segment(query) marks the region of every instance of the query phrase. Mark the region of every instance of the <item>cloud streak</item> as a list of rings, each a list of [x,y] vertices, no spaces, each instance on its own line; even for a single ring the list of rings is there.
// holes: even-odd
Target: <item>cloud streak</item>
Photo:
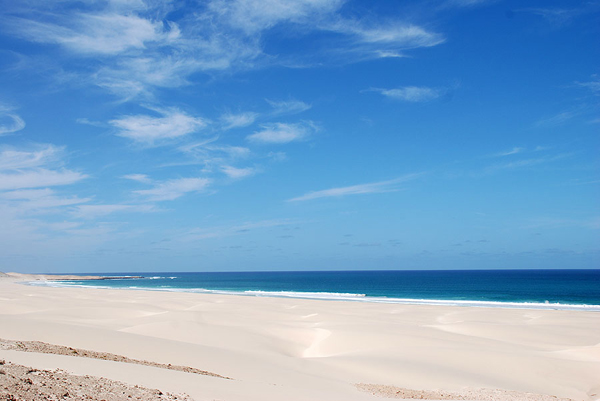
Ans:
[[[22,130],[26,125],[24,121],[20,116],[13,112],[11,108],[4,106],[0,105],[0,136]]]
[[[0,152],[0,170],[17,170],[30,168],[34,168],[47,165],[54,162],[58,161],[64,153],[64,148],[46,144],[36,146],[36,150],[20,150],[12,148],[6,148]]]
[[[97,204],[95,205],[80,205],[71,213],[74,217],[86,219],[92,219],[105,216],[119,212],[139,212],[144,213],[156,211],[156,208],[152,205],[140,205],[118,204]]]
[[[156,110],[163,116],[159,117],[155,117],[147,115],[132,115],[123,117],[109,121],[111,125],[118,129],[117,135],[130,139],[139,144],[146,146],[157,146],[180,138],[199,131],[208,124],[205,120],[197,117],[193,117],[176,109],[169,110]]]
[[[368,90],[382,94],[382,95],[391,99],[396,100],[414,103],[423,103],[432,101],[444,95],[447,91],[445,89],[426,87],[410,86],[401,87],[392,89],[375,88]]]
[[[254,123],[259,116],[259,114],[254,112],[246,112],[235,114],[229,113],[223,114],[220,118],[223,124],[223,129],[227,130],[235,128],[245,127],[250,125]]]
[[[80,181],[87,177],[85,174],[65,169],[55,171],[44,169],[35,169],[35,170],[20,172],[6,174],[0,172],[0,190],[8,190],[28,188],[37,188],[59,186],[69,185]]]
[[[150,201],[154,201],[154,202],[175,200],[189,193],[196,193],[205,191],[211,182],[211,180],[206,178],[180,178],[157,183],[150,189],[133,191],[134,193],[145,197]]]
[[[510,162],[506,163],[497,164],[490,166],[486,168],[486,172],[490,173],[502,170],[511,170],[530,167],[559,161],[568,158],[573,155],[569,153],[565,153],[552,156],[548,156],[536,158],[523,159]]]
[[[296,114],[309,110],[312,106],[304,102],[296,100],[276,101],[266,99],[266,102],[273,108],[272,115]]]
[[[239,179],[251,176],[257,173],[256,169],[251,167],[243,168],[238,168],[231,166],[222,166],[221,168],[222,172],[230,178],[235,179]]]
[[[295,202],[312,200],[321,198],[336,197],[342,197],[350,195],[381,193],[398,191],[399,189],[398,185],[405,182],[413,180],[422,175],[422,173],[418,173],[414,174],[410,174],[390,180],[356,185],[344,187],[340,187],[310,192],[295,198],[289,199],[288,202]]]
[[[0,151],[0,190],[12,190],[32,188],[38,188],[69,185],[80,181],[87,177],[85,174],[63,168],[56,170],[50,169],[51,165],[60,163],[60,160],[64,152],[64,148],[53,146],[55,145],[36,145],[34,150],[24,150],[12,148],[6,148]]]
[[[274,65],[291,65],[321,63],[335,57],[338,62],[347,63],[368,59],[402,56],[405,51],[416,48],[435,46],[444,42],[443,36],[411,22],[389,19],[383,21],[378,18],[348,18],[343,11],[346,0],[299,0],[295,1],[275,0],[208,0],[191,15],[178,13],[183,4],[166,0],[121,3],[105,2],[91,7],[75,3],[66,6],[52,2],[32,1],[38,13],[23,12],[27,7],[11,6],[10,16],[2,21],[13,35],[37,43],[59,46],[75,57],[98,60],[97,67],[91,67],[83,80],[103,88],[126,100],[149,95],[157,88],[170,88],[190,85],[189,78],[198,72],[213,73],[224,71],[232,72]],[[287,39],[280,27],[286,27],[295,33],[289,37],[321,34],[327,50],[290,54],[283,50],[276,54],[269,54],[264,47],[265,39],[276,32],[283,41]]]
[[[283,144],[307,139],[310,136],[317,131],[316,125],[310,121],[306,121],[301,123],[274,123],[262,125],[262,129],[246,137],[248,141],[256,143],[271,144]]]
[[[535,124],[538,127],[552,127],[561,125],[567,122],[572,119],[578,115],[576,112],[569,111],[565,111],[554,115],[553,116],[538,120]]]
[[[173,25],[170,30],[166,30],[162,22],[149,20],[136,15],[126,15],[115,13],[104,13],[94,14],[78,12],[72,14],[67,18],[59,18],[55,21],[42,22],[23,18],[16,18],[9,19],[9,24],[17,35],[34,42],[55,44],[60,45],[75,53],[86,56],[97,55],[107,56],[120,54],[132,49],[144,49],[149,42],[167,42],[178,37],[177,27]]]
[[[502,157],[509,156],[524,152],[526,149],[522,147],[515,147],[510,150],[502,152],[497,153],[492,156],[496,157]]]
[[[0,199],[10,202],[15,207],[22,213],[41,212],[51,209],[59,208],[65,206],[70,206],[88,202],[92,199],[90,198],[80,198],[76,196],[66,197],[57,196],[53,190],[48,188],[42,189],[21,189],[0,193]]]

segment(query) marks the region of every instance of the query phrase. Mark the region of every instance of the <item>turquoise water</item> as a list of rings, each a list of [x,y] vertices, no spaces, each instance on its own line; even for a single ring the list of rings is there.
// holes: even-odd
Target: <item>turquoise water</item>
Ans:
[[[600,310],[600,270],[473,270],[467,271],[334,271],[282,272],[146,273],[130,273],[144,278],[50,283],[44,285],[81,286],[209,293],[221,293],[251,296],[270,296],[376,302],[442,304],[476,306],[519,307],[551,309],[577,309]],[[107,276],[111,274],[97,274]]]

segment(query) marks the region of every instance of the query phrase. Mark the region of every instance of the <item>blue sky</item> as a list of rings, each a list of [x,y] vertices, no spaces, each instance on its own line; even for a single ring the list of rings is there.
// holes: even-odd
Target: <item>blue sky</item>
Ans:
[[[388,269],[600,268],[599,158],[600,104],[600,1],[431,0],[427,1],[285,0],[55,0],[0,1],[0,271],[93,272]]]

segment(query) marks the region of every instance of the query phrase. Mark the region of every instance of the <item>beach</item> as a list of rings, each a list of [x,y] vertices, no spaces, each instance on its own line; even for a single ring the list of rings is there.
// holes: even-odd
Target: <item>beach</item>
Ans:
[[[431,305],[409,305],[150,291],[82,288],[57,288],[23,285],[28,276],[0,278],[0,360],[44,371],[59,369],[72,375],[96,377],[198,400],[244,401],[249,400],[313,400],[352,401],[386,399],[549,400],[553,399],[600,400],[600,313],[589,311],[484,308]]]

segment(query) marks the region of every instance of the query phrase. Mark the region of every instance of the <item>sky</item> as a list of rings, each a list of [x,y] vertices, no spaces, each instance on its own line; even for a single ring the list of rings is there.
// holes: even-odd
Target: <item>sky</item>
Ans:
[[[487,269],[600,268],[600,40],[600,1],[432,0],[411,1],[349,0],[0,0],[0,271],[39,272],[264,271],[281,270]]]

